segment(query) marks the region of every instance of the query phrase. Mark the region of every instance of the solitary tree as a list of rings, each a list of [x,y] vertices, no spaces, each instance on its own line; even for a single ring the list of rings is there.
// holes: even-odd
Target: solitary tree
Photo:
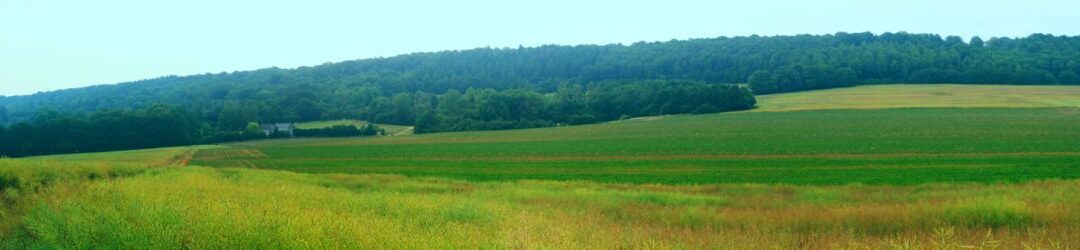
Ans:
[[[244,132],[248,134],[256,134],[261,132],[261,130],[259,124],[255,122],[248,122],[246,126],[245,127]]]

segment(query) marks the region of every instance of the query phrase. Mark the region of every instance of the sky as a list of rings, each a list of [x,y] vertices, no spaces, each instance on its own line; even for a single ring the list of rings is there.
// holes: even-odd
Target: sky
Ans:
[[[494,47],[623,43],[726,36],[820,34],[869,31],[876,33],[903,31],[947,35],[994,37],[1022,37],[1032,33],[1080,36],[1080,0],[977,1],[969,0],[868,0],[624,1],[549,0],[539,1],[353,1],[195,0],[173,1],[120,0],[0,0],[0,95],[23,95],[43,91],[131,81],[162,76],[228,72],[272,67],[289,68],[358,59],[392,56],[407,53]]]

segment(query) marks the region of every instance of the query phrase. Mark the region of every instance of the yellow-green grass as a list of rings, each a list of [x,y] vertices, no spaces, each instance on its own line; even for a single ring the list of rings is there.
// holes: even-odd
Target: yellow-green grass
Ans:
[[[359,127],[369,124],[369,122],[357,120],[333,120],[329,121],[319,121],[299,123],[295,124],[296,127],[300,129],[308,129],[325,128],[340,125],[351,125]],[[375,124],[380,128],[384,129],[387,135],[406,135],[412,133],[412,126],[406,126],[383,124]]]
[[[70,160],[75,158],[65,158],[69,160],[34,159],[0,159],[0,242],[9,231],[19,223],[21,215],[29,209],[29,205],[57,194],[47,190],[54,186],[61,185],[74,185],[90,181],[95,181],[127,176],[133,176],[149,169],[157,163],[157,159],[149,158],[151,163],[121,162],[87,161]],[[109,154],[111,155],[130,154],[134,157],[151,155],[140,152],[129,152]],[[173,156],[174,151],[160,150],[161,155]]]
[[[18,220],[19,226],[0,237],[0,248],[183,248],[210,249],[261,248],[312,249],[495,249],[520,248],[591,249],[810,248],[950,248],[994,246],[1008,248],[1074,248],[1080,246],[1080,200],[1073,196],[1080,191],[1080,181],[1039,181],[1020,184],[928,184],[913,186],[814,186],[742,184],[684,186],[609,184],[586,182],[530,181],[477,182],[384,175],[306,174],[276,171],[190,167],[158,169],[120,180],[51,186]]]
[[[1080,86],[1039,86],[991,85],[928,84],[924,85],[902,84],[892,84],[888,85],[873,85],[834,89],[775,94],[758,96],[758,107],[751,111],[785,111],[835,109],[873,109],[896,108],[986,108],[990,107],[1019,108],[1064,107],[1080,107]]]

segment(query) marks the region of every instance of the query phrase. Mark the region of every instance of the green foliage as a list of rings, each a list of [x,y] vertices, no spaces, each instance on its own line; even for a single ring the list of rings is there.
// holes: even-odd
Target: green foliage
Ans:
[[[245,127],[243,131],[246,133],[250,133],[252,134],[261,132],[261,129],[258,123],[254,122],[248,122]]]
[[[1071,70],[1066,70],[1061,72],[1060,72],[1057,78],[1057,79],[1060,84],[1079,85],[1080,85],[1080,76],[1076,75],[1078,74]]]
[[[973,48],[981,48],[985,46],[984,43],[983,39],[978,36],[973,36],[969,43]]]
[[[855,85],[857,80],[855,71],[850,68],[834,68],[828,65],[815,65],[811,66],[795,65],[783,67],[773,72],[767,71],[755,71],[748,79],[749,84],[756,94],[765,94],[805,90],[822,89],[841,87],[846,87]]]
[[[217,121],[217,125],[219,129],[229,131],[244,131],[249,122],[254,122],[259,121],[259,117],[258,110],[253,106],[233,102],[226,104],[218,114]]]

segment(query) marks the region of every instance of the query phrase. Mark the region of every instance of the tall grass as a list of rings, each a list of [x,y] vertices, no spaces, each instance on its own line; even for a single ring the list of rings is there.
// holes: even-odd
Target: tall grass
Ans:
[[[687,186],[608,184],[589,182],[542,181],[476,182],[388,175],[304,174],[275,171],[192,167],[151,171],[138,176],[89,184],[72,191],[72,186],[54,186],[47,192],[63,192],[69,195],[41,197],[22,218],[22,224],[4,241],[5,247],[26,248],[410,248],[414,249],[481,248],[814,248],[990,246],[1010,247],[1080,247],[1080,201],[1072,196],[1080,190],[1080,181],[1053,180],[1014,184],[931,184],[908,186],[870,186],[864,185],[818,186],[739,184]]]
[[[186,161],[194,153],[194,149],[209,149],[217,146],[195,146],[121,151],[97,153],[73,154],[32,157],[20,160],[0,158],[0,211],[0,239],[11,233],[13,227],[19,225],[21,216],[30,209],[30,205],[46,198],[68,197],[90,183],[124,177],[131,177],[159,167],[173,166]]]
[[[150,168],[143,164],[134,164],[95,162],[83,163],[66,161],[46,160],[16,160],[0,158],[0,220],[0,235],[10,232],[11,228],[19,223],[18,217],[28,209],[28,203],[38,200],[45,196],[55,196],[63,195],[50,188],[57,186],[82,184],[87,181],[109,179],[124,176],[132,176],[143,172]]]

